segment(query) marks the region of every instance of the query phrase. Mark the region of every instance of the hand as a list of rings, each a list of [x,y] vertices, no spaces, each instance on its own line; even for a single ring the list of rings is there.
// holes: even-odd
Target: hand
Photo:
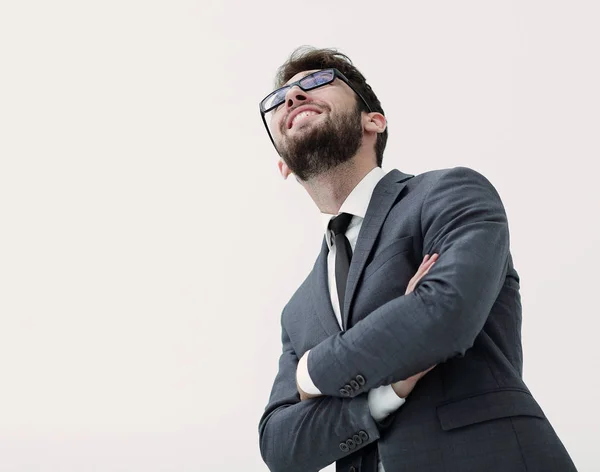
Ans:
[[[303,391],[300,387],[298,383],[296,383],[298,392],[299,392],[301,402],[302,401],[303,401],[314,398],[315,398],[321,395],[318,395],[310,394]]]
[[[401,398],[406,398],[414,388],[419,380],[428,372],[435,367],[435,365],[424,371],[419,373],[418,373],[404,380],[399,381],[393,384],[392,387],[397,395]],[[410,280],[406,290],[405,295],[411,293],[415,288],[417,283],[427,274],[429,270],[435,263],[439,256],[436,252],[432,256],[426,255],[415,275]]]
[[[427,274],[429,270],[435,263],[439,256],[436,252],[432,256],[426,255],[416,273],[410,280],[407,287],[405,294],[406,295],[412,292],[415,288],[418,282]]]
[[[402,380],[392,384],[392,387],[396,394],[401,398],[405,398],[409,395],[416,385],[419,380],[426,374],[435,367],[435,365],[422,372],[416,374],[408,378],[409,379]]]
[[[300,386],[298,380],[298,371],[301,369],[307,372],[307,358],[309,351],[306,351],[300,359],[297,366],[296,377],[296,385],[301,401],[302,401],[321,396],[320,394],[310,394],[303,391]]]

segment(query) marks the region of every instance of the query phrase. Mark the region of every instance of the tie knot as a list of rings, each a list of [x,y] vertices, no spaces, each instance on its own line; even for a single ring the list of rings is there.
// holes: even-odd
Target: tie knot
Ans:
[[[330,221],[329,227],[333,232],[335,236],[345,233],[352,219],[353,215],[346,213],[342,213],[337,216]]]

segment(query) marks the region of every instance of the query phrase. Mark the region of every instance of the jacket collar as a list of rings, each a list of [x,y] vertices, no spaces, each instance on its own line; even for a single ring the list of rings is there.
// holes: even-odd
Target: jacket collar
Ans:
[[[344,326],[348,326],[349,317],[358,282],[363,271],[367,260],[373,249],[378,235],[389,212],[406,185],[406,181],[413,176],[394,169],[384,176],[377,184],[373,192],[361,227],[349,271],[345,299],[343,304],[342,315]],[[327,334],[332,335],[340,331],[338,324],[335,317],[328,292],[327,273],[327,254],[329,250],[324,236],[320,253],[313,269],[312,288],[317,313]]]

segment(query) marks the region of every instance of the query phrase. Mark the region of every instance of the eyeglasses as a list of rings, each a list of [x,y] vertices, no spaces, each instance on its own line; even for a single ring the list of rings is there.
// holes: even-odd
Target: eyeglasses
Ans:
[[[317,71],[306,76],[299,80],[284,86],[272,92],[263,99],[260,103],[260,110],[262,119],[271,141],[276,149],[275,143],[265,119],[265,115],[285,102],[285,98],[288,92],[292,87],[297,86],[304,91],[310,91],[333,82],[336,77],[345,82],[356,94],[363,102],[370,113],[372,111],[369,105],[363,97],[343,74],[338,70],[334,68],[330,68]]]

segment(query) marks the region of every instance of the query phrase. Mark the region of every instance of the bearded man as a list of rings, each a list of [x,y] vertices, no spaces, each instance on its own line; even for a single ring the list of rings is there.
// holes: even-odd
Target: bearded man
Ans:
[[[260,102],[261,117],[280,158],[278,165],[283,179],[293,174],[322,213],[325,235],[315,266],[281,312],[282,353],[269,401],[258,425],[262,457],[272,472],[313,472],[335,462],[338,471],[501,472],[574,472],[572,460],[522,379],[521,314],[519,279],[510,254],[508,223],[500,197],[487,179],[471,169],[457,168],[431,171],[415,176],[395,170],[385,173],[381,167],[387,136],[386,118],[377,96],[348,57],[332,49],[297,49],[278,72],[276,89]]]

